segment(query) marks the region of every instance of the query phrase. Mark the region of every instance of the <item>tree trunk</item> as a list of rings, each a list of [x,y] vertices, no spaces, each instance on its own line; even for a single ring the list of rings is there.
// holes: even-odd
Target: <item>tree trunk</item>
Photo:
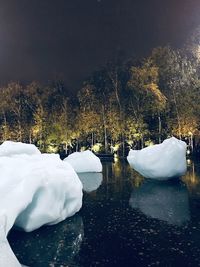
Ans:
[[[29,130],[29,142],[31,145],[32,141],[32,137],[31,130]]]
[[[162,142],[161,137],[162,126],[160,114],[159,112],[158,117],[158,128],[159,138],[158,142],[159,140],[159,144]]]
[[[76,152],[78,152],[79,146],[79,140],[77,140],[76,145]]]
[[[91,147],[95,146],[94,145],[94,133],[92,131],[91,138]]]
[[[5,112],[3,112],[4,124],[3,137],[3,141],[7,140],[8,139],[7,128],[7,120]]]
[[[107,153],[108,152],[108,148],[107,137],[107,130],[105,126],[104,129],[104,140],[105,152]]]
[[[174,89],[172,89],[174,101],[176,113],[177,116],[178,130],[179,139],[181,140],[181,125],[179,112],[178,108],[175,94]]]
[[[193,153],[194,144],[193,143],[193,135],[191,134],[189,138],[189,144],[191,148],[191,152]]]
[[[66,142],[65,144],[65,155],[67,155],[68,151],[68,146]]]
[[[108,149],[107,134],[106,122],[105,113],[105,109],[103,105],[102,108],[102,112],[103,118],[104,132],[104,143],[105,151],[107,154]]]
[[[22,121],[18,120],[18,135],[19,133],[18,137],[19,135],[18,139],[21,143],[22,141],[22,129],[21,122]]]
[[[141,147],[143,150],[144,146],[144,139],[142,135],[141,140]]]
[[[125,156],[125,145],[124,134],[122,137],[122,155],[124,159]]]

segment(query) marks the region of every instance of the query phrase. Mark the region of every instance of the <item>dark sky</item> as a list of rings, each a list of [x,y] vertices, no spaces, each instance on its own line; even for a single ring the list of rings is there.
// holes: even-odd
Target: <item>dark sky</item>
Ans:
[[[54,78],[59,74],[65,79],[66,83],[75,90],[86,76],[99,67],[116,56],[118,51],[122,51],[126,58],[133,56],[143,56],[150,52],[151,48],[159,45],[170,44],[173,46],[180,46],[188,36],[200,23],[200,0],[0,0],[0,82],[4,83],[11,80],[26,81],[39,80],[44,82]]]

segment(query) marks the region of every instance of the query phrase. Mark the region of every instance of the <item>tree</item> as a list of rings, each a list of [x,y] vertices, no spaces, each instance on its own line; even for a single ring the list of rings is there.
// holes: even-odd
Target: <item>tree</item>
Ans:
[[[91,148],[96,142],[96,137],[100,135],[99,134],[101,127],[101,116],[99,110],[98,101],[95,92],[95,87],[92,85],[88,83],[87,82],[79,92],[78,95],[79,104],[79,108],[76,120],[77,127],[79,130],[81,135],[86,139],[89,137],[90,141],[91,140],[90,144]]]
[[[160,90],[158,84],[158,68],[153,63],[151,59],[147,59],[141,66],[137,67],[133,66],[130,70],[130,78],[128,82],[128,85],[130,89],[129,108],[133,111],[134,119],[139,126],[140,122],[143,126],[145,120],[145,116],[153,116],[156,114],[158,118],[158,123],[159,143],[161,140],[161,117],[160,113],[164,110],[166,103],[166,98],[164,94]],[[142,144],[143,146],[143,140],[141,140]]]
[[[33,82],[27,86],[25,90],[26,96],[27,105],[28,105],[31,113],[30,124],[29,138],[30,142],[34,142],[38,145],[40,149],[44,151],[46,149],[47,137],[49,130],[50,125],[50,121],[49,118],[52,113],[52,111],[49,107],[49,98],[50,92],[47,88],[36,82]]]
[[[154,63],[158,66],[159,70],[159,80],[160,88],[162,88],[162,92],[166,95],[168,101],[167,102],[166,116],[167,124],[170,127],[169,132],[178,136],[181,138],[186,135],[185,128],[185,123],[189,123],[189,121],[194,121],[193,125],[197,125],[197,105],[199,97],[199,81],[196,70],[192,63],[182,52],[173,50],[169,47],[160,47],[153,50],[151,57]],[[187,129],[191,128],[188,124]],[[188,136],[190,129],[187,134]]]
[[[3,88],[4,100],[2,103],[2,108],[4,120],[4,126],[6,130],[8,127],[8,122],[10,126],[10,130],[12,127],[12,138],[16,140],[17,141],[22,141],[25,137],[26,127],[26,123],[28,119],[28,115],[27,108],[25,101],[25,99],[24,88],[19,83],[15,82],[10,82],[7,86]],[[7,135],[6,138],[8,137]]]

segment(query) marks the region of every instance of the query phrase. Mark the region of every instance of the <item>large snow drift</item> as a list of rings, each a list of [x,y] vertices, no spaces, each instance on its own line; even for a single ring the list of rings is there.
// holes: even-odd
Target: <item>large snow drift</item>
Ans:
[[[102,172],[102,165],[100,159],[90,151],[88,150],[81,152],[75,152],[71,154],[66,158],[65,157],[64,162],[68,162],[74,169],[77,173],[88,172]]]
[[[133,190],[129,202],[130,206],[135,209],[139,210],[147,216],[153,218],[161,220],[166,222],[169,224],[177,225],[179,226],[183,224],[188,222],[190,219],[189,202],[188,193],[187,189],[184,184],[175,180],[167,181],[164,182],[152,180],[147,180],[138,188]]]
[[[42,154],[37,152],[32,145],[28,145],[16,143],[12,151],[12,143],[7,142],[2,145],[3,149],[0,147],[1,154],[0,159],[0,220],[1,224],[0,235],[0,243],[4,243],[6,251],[0,249],[0,266],[20,266],[11,251],[7,249],[8,245],[6,239],[7,234],[12,227],[14,225],[27,231],[32,231],[46,224],[55,224],[76,213],[82,207],[82,185],[77,175],[71,166],[61,160],[58,155],[52,154]],[[5,257],[5,251],[9,254],[8,257]],[[5,151],[6,156],[4,156],[2,151]],[[8,146],[8,151],[5,147]]]
[[[187,167],[186,162],[186,143],[173,137],[168,139],[167,139],[160,144],[147,147],[141,150],[130,150],[129,154],[127,159],[132,168],[133,168],[146,178],[152,178],[160,180],[165,180],[173,177],[177,177],[183,175],[186,171]]]

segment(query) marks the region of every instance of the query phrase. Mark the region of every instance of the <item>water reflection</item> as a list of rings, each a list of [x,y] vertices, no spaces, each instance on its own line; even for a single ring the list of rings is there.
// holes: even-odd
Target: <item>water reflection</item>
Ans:
[[[143,184],[138,188],[133,190],[129,201],[130,206],[135,209],[138,209],[147,216],[149,217],[158,219],[174,225],[181,225],[189,221],[190,219],[189,205],[188,192],[186,186],[182,182],[178,181],[172,181],[162,182],[151,180],[145,180]]]
[[[186,174],[182,177],[182,179],[187,186],[187,187],[190,192],[191,193],[195,194],[199,194],[200,190],[200,169],[199,165],[196,165],[192,162],[190,162],[189,166],[188,164],[188,169]]]
[[[18,260],[31,267],[35,266],[40,267],[48,266],[52,267],[57,266],[69,266],[73,265],[73,260],[75,256],[79,253],[80,247],[83,239],[84,233],[84,227],[82,219],[80,215],[76,215],[71,218],[69,218],[65,221],[54,226],[49,226],[43,227],[35,231],[30,233],[26,233],[17,231],[11,231],[8,238],[11,246]]]
[[[78,173],[79,178],[81,181],[83,185],[83,189],[84,191],[89,193],[90,192],[97,190],[98,188],[101,184],[103,180],[103,176],[102,173]]]
[[[14,251],[21,262],[33,267],[65,267],[113,266],[118,267],[132,266],[136,267],[147,266],[200,266],[200,178],[200,165],[190,163],[187,174],[181,179],[185,182],[175,181],[162,182],[151,180],[147,180],[132,170],[126,161],[113,162],[103,162],[103,181],[96,182],[96,186],[89,187],[91,190],[97,187],[92,193],[84,191],[83,206],[79,213],[84,221],[84,238],[82,242],[83,232],[82,219],[76,214],[74,225],[71,219],[54,226],[41,228],[33,233],[26,234],[24,233],[12,232],[9,238]],[[97,184],[101,184],[98,188]]]

